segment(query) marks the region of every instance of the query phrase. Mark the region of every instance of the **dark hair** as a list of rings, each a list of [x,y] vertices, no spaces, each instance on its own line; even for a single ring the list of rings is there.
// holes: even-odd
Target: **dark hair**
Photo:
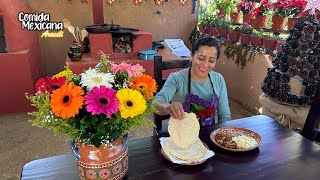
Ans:
[[[218,40],[214,37],[210,36],[203,36],[205,37],[201,37],[196,40],[192,48],[192,55],[194,55],[197,50],[201,47],[203,46],[216,47],[217,51],[217,59],[219,58],[220,54],[220,49]]]

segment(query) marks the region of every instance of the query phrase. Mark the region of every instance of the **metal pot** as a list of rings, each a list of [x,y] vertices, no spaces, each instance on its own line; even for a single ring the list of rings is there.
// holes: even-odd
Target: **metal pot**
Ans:
[[[139,50],[139,55],[141,60],[154,60],[154,56],[157,54],[156,51],[152,50],[141,50],[140,52]]]

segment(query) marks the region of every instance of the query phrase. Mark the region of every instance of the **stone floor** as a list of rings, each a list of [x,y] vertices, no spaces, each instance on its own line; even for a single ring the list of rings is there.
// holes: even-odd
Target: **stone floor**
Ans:
[[[29,122],[27,122],[28,117],[24,112],[19,114],[1,115],[0,118],[0,167],[0,180],[15,180],[20,178],[20,174],[24,164],[33,160],[66,153],[70,153],[70,151],[66,139],[68,138],[64,135],[54,136],[52,132],[45,129],[41,129],[36,127],[32,127]],[[249,110],[242,106],[237,102],[231,99],[230,100],[230,107],[232,115],[232,119],[236,119],[253,115],[257,114]],[[145,137],[153,135],[153,130],[150,126],[150,128],[137,129],[133,130],[131,140]]]

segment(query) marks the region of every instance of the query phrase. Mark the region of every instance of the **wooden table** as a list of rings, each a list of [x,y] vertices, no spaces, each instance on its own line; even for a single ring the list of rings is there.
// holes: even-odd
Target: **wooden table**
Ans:
[[[172,179],[197,179],[199,180],[206,179],[279,179],[284,180],[289,179],[307,179],[305,180],[319,179],[320,175],[320,146],[293,131],[282,126],[272,119],[263,115],[259,115],[227,122],[213,126],[203,128],[200,133],[200,137],[216,154],[201,165],[193,166],[183,166],[169,162],[161,154],[160,149],[160,145],[158,137],[150,137],[129,142],[129,168],[125,179],[150,179],[154,180],[159,179],[163,180]],[[37,160],[27,163],[22,170],[21,179],[24,180],[35,179],[78,180],[79,179],[76,168],[76,163],[73,155],[69,154],[57,156]],[[262,143],[258,148],[248,152],[243,153],[229,152],[216,147],[210,140],[209,135],[213,130],[226,126],[234,126],[246,128],[254,131],[258,133],[262,136]]]

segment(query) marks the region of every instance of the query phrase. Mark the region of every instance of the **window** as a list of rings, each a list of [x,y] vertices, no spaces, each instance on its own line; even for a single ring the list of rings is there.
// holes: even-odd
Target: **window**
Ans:
[[[6,42],[4,28],[4,23],[3,16],[0,16],[0,53],[5,53],[7,52],[6,47]]]

